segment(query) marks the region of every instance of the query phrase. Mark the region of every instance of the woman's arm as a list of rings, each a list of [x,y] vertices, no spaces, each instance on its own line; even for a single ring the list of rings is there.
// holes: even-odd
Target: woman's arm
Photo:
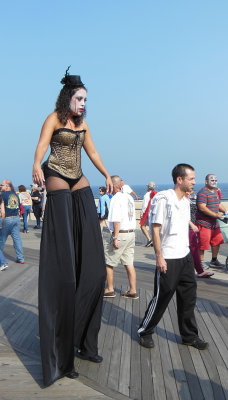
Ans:
[[[106,185],[108,194],[111,194],[113,190],[113,186],[111,178],[106,169],[102,161],[100,156],[97,151],[94,144],[87,124],[85,122],[86,126],[86,130],[85,139],[83,146],[88,156],[94,165],[101,173],[106,179]]]
[[[58,119],[56,113],[53,113],[48,116],[43,125],[41,132],[39,141],[36,150],[34,159],[33,172],[33,182],[41,186],[43,185],[44,177],[43,172],[40,165],[47,150],[50,143],[53,132],[55,129]]]

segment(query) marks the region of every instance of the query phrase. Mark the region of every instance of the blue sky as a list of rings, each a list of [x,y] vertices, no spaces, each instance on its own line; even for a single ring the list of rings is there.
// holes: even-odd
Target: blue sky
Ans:
[[[158,183],[170,183],[172,167],[180,162],[187,162],[195,166],[197,182],[203,182],[206,173],[216,173],[220,182],[228,182],[227,171],[228,81],[228,27],[227,23],[228,1],[194,0],[190,1],[180,0],[149,1],[121,0],[47,1],[14,1],[1,3],[0,23],[1,51],[0,75],[1,85],[1,143],[0,178],[11,178],[15,184],[30,184],[34,153],[42,125],[47,115],[53,111],[56,99],[61,88],[60,80],[64,75],[67,66],[71,65],[71,74],[80,74],[88,89],[87,120],[96,146],[110,174],[120,174],[128,184],[146,184],[150,179]],[[104,180],[84,154],[83,156],[83,170],[93,186],[103,184]]]

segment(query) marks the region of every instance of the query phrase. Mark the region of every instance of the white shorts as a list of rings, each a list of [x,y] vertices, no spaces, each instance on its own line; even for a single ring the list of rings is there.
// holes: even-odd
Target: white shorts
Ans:
[[[113,243],[112,236],[111,236],[109,241],[105,242],[104,246],[105,258],[106,264],[112,267],[116,267],[117,265],[121,263],[123,265],[129,265],[127,266],[133,265],[134,259],[135,236],[135,232],[132,232],[128,233],[119,233],[118,236],[118,242],[119,248],[117,249],[114,248]]]

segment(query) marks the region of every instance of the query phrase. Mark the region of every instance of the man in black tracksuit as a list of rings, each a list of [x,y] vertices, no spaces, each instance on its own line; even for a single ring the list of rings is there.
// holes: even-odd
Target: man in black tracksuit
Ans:
[[[189,248],[189,232],[190,210],[189,202],[186,197],[186,193],[191,193],[195,183],[195,177],[194,168],[187,164],[179,164],[172,170],[172,175],[175,188],[160,192],[153,198],[150,209],[149,216],[149,223],[152,227],[153,240],[156,257],[156,269],[154,289],[154,296],[148,307],[138,330],[141,345],[148,348],[154,347],[154,343],[152,337],[153,330],[162,317],[174,293],[176,291],[178,322],[183,344],[192,346],[200,350],[206,349],[208,344],[199,338],[194,312],[196,300],[196,285],[193,260]]]

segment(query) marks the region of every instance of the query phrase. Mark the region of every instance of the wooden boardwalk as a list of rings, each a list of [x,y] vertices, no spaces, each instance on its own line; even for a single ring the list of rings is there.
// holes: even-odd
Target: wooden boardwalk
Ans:
[[[125,269],[119,266],[115,271],[116,298],[104,300],[101,330],[99,337],[99,352],[104,358],[104,362],[98,365],[75,358],[75,366],[81,377],[74,381],[65,378],[58,381],[48,389],[42,389],[42,383],[37,315],[37,286],[40,232],[31,232],[23,237],[26,264],[22,265],[14,264],[14,251],[10,241],[6,242],[5,253],[9,262],[9,270],[0,273],[0,400],[33,399],[83,399],[124,399],[128,398],[138,400],[165,399],[198,400],[203,399],[228,400],[228,290],[227,272],[216,273],[216,279],[199,280],[196,315],[200,336],[210,343],[209,349],[201,352],[193,348],[182,345],[178,330],[175,297],[171,302],[154,335],[155,348],[150,350],[139,346],[136,331],[139,323],[152,296],[154,270],[155,266],[153,249],[143,247],[141,235],[137,232],[136,260],[137,284],[140,296],[139,300],[122,299],[119,294],[128,287]],[[223,247],[224,255],[228,247]]]

